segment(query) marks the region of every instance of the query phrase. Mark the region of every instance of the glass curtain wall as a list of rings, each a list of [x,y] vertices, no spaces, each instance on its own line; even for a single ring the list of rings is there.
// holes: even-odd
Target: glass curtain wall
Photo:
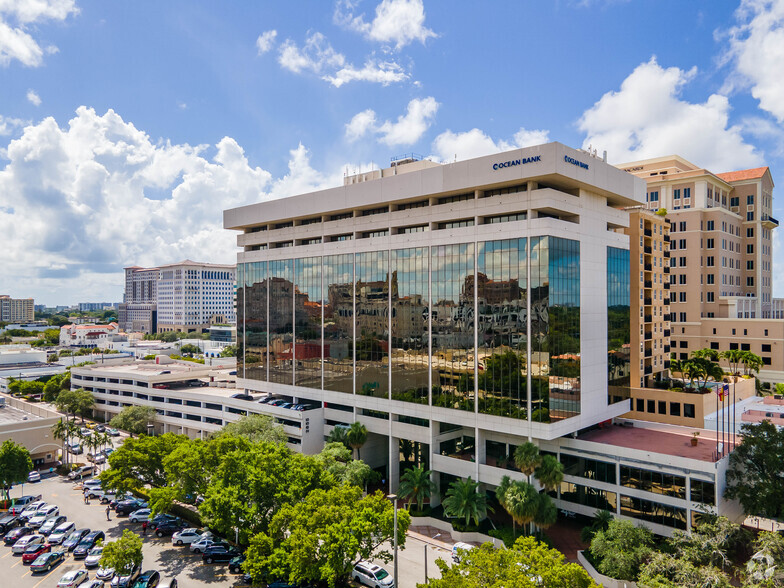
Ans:
[[[454,245],[431,247],[432,281],[432,348],[431,366],[433,382],[432,405],[474,412],[474,267],[475,245],[470,243]]]
[[[423,404],[428,404],[429,400],[428,380],[429,376],[428,362],[429,318],[429,251],[426,247],[391,251],[391,338],[392,344],[390,361],[391,365],[392,399]]]
[[[269,381],[284,384],[293,384],[292,354],[293,350],[293,259],[269,261],[269,325],[270,329],[269,342]]]
[[[607,247],[607,254],[608,340],[608,404],[614,403],[630,397],[631,352],[630,341],[630,265],[629,250],[617,248]]]
[[[259,381],[267,381],[268,352],[268,287],[267,262],[253,262],[245,264],[245,321],[244,325],[245,339],[245,351],[244,355],[245,377]]]
[[[526,239],[512,239],[478,243],[477,274],[477,304],[479,339],[478,368],[479,412],[523,419],[527,419],[527,372],[526,368],[527,346],[527,316]]]
[[[294,302],[295,332],[295,358],[294,381],[295,385],[318,389],[321,389],[321,370],[322,348],[321,336],[322,312],[321,257],[296,258],[294,271],[295,277]]]
[[[531,265],[532,399],[533,411],[530,419],[536,422],[549,422],[577,415],[580,411],[580,277],[579,241],[550,237],[533,237],[531,245]]]
[[[388,360],[389,338],[388,322],[389,316],[389,271],[388,251],[357,253],[355,259],[356,284],[355,291],[355,309],[356,315],[355,338],[356,357],[355,368],[356,394],[387,398],[389,393],[389,364]]]
[[[237,362],[237,375],[241,378],[245,378],[245,329],[246,321],[244,309],[245,303],[246,286],[245,281],[247,264],[242,263],[238,263],[236,274],[236,302],[237,334],[236,341],[237,352],[236,356]]]
[[[324,389],[348,393],[353,393],[353,318],[354,254],[324,256],[322,268],[324,289],[326,296],[324,308]]]

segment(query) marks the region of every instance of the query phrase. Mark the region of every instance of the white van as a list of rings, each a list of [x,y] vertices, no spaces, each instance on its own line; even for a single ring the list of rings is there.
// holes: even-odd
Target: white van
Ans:
[[[472,550],[476,546],[463,542],[458,542],[453,545],[452,552],[452,558],[455,563],[459,563],[460,559],[460,551],[468,551]]]

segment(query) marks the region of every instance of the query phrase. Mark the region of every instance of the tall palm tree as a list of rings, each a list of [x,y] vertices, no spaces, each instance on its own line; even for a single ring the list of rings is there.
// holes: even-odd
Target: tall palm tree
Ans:
[[[407,507],[410,509],[411,502],[416,501],[421,512],[425,498],[429,498],[432,493],[435,489],[435,485],[431,479],[431,471],[425,470],[420,466],[408,469],[401,477],[398,493],[404,498],[408,498],[408,502]]]
[[[523,525],[530,522],[535,518],[539,505],[539,496],[534,487],[529,483],[519,480],[511,480],[508,476],[504,476],[496,492],[496,495],[501,505],[510,515],[513,521],[513,533],[516,537],[516,524]]]
[[[538,505],[532,522],[540,528],[545,529],[553,525],[557,520],[557,507],[548,494],[538,494]]]
[[[742,361],[743,356],[744,352],[739,349],[727,349],[729,350],[722,351],[719,355],[720,358],[728,361],[731,374],[735,375],[739,373],[739,366]]]
[[[478,526],[479,520],[485,517],[488,511],[492,512],[492,508],[487,505],[486,493],[478,491],[479,484],[469,477],[465,480],[457,480],[452,483],[446,493],[446,497],[442,503],[446,517],[464,519],[467,526],[472,519]]]
[[[361,423],[355,420],[349,427],[347,431],[347,441],[350,447],[356,450],[358,461],[360,458],[360,448],[366,443],[368,435],[367,427]]]
[[[516,465],[528,478],[529,484],[531,475],[532,475],[541,462],[541,458],[538,446],[530,442],[526,442],[515,449],[514,456],[514,461]]]
[[[66,449],[66,442],[71,436],[73,427],[71,422],[66,419],[61,418],[52,428],[52,434],[55,439],[62,441],[62,449],[63,465],[67,464],[69,458]]]
[[[564,474],[564,470],[563,465],[554,457],[550,455],[546,455],[541,458],[541,461],[534,474],[546,491],[553,491],[560,485],[563,480]]]
[[[741,361],[743,364],[745,369],[744,370],[746,375],[750,375],[752,371],[753,372],[758,373],[763,364],[762,358],[753,353],[749,351],[744,351],[746,352],[742,352]]]
[[[348,442],[347,435],[348,429],[349,428],[341,425],[335,425],[327,438],[327,443],[342,443],[347,449],[351,448]]]

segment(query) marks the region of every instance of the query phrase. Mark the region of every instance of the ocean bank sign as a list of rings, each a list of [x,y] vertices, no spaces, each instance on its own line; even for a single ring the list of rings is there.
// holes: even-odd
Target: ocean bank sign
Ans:
[[[512,160],[504,162],[498,163],[493,164],[492,169],[497,170],[535,162],[541,162],[541,155],[537,155],[520,159]]]
[[[564,161],[571,164],[579,167],[583,169],[587,170],[589,169],[589,165],[573,158],[568,156],[564,156]]]

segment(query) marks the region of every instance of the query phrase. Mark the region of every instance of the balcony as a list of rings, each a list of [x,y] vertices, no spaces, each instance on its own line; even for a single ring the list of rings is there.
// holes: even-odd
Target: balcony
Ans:
[[[649,297],[644,299],[644,305],[647,306],[651,306],[652,304],[652,298]]]
[[[652,281],[650,280],[646,280],[644,283],[644,288],[648,289],[652,288]]]
[[[664,242],[668,243],[669,241],[670,243],[670,236],[666,234],[663,237]]]
[[[665,290],[669,290],[670,288],[670,284],[669,282],[665,282],[663,285],[663,286]]]
[[[645,315],[644,317],[644,321],[645,323],[649,323],[652,322],[652,315]]]
[[[665,360],[664,363],[664,367],[665,369],[669,369],[670,365],[670,361],[669,360]]]
[[[653,370],[653,367],[651,366],[646,366],[644,369],[644,373],[645,375],[649,375],[652,374]]]
[[[650,229],[644,229],[644,235],[648,237],[651,237],[652,235],[652,230]]]
[[[670,267],[669,265],[665,265],[663,269],[665,275],[666,274],[670,274]]]
[[[647,341],[652,339],[652,331],[646,331],[644,335],[644,339]]]
[[[669,298],[665,298],[663,301],[663,305],[665,305],[665,306],[670,304],[670,300]]]
[[[665,345],[663,349],[664,349],[664,353],[669,353],[670,351],[670,347],[669,345]]]
[[[775,228],[779,226],[779,222],[773,217],[767,214],[763,214],[761,220],[763,226],[770,229]]]
[[[647,357],[652,357],[652,349],[645,349],[644,356],[644,357],[649,358]]]
[[[644,265],[644,270],[647,271],[652,271],[652,265],[653,264],[647,263],[645,264]]]
[[[669,329],[665,329],[663,334],[665,338],[670,337],[670,331]]]
[[[652,252],[652,247],[650,246],[645,246],[644,249],[644,253],[649,254],[653,253]]]

